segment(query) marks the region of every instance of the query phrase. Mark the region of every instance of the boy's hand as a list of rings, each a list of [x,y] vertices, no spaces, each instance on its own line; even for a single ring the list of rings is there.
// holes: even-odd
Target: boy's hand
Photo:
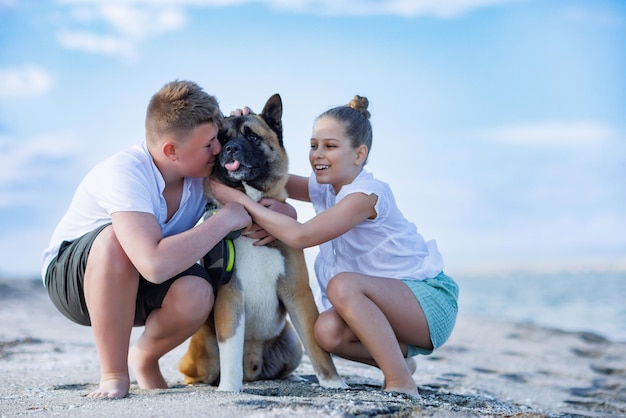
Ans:
[[[230,116],[236,116],[234,117],[240,116],[244,116],[250,114],[254,115],[255,114],[249,107],[245,106],[244,105],[243,109],[236,109],[230,112]]]
[[[245,208],[240,204],[233,202],[227,202],[220,210],[220,212],[225,211],[228,213],[228,218],[231,223],[231,231],[237,231],[245,228],[249,226],[252,222],[252,220]]]

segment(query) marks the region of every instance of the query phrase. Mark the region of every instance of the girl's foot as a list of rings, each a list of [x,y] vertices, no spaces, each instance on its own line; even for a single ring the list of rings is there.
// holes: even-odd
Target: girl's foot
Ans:
[[[117,399],[126,397],[128,394],[130,385],[129,376],[126,374],[106,374],[101,377],[99,388],[86,396],[90,398],[102,398]]]
[[[411,387],[404,388],[404,387],[393,388],[395,387],[384,388],[383,390],[387,392],[398,392],[406,394],[416,400],[420,400],[421,398],[417,389],[414,385],[411,389]]]
[[[421,399],[421,397],[411,376],[411,380],[409,386],[401,385],[387,386],[386,380],[384,381],[382,389],[388,392],[398,392],[406,394],[416,399]],[[416,370],[417,366],[415,359],[413,357],[405,358],[405,360],[410,376],[414,374]]]
[[[411,376],[415,373],[417,366],[415,359],[412,357],[408,357],[410,358],[405,358],[405,361],[407,365],[407,367]],[[385,390],[386,384],[386,380],[384,380],[381,388]]]
[[[168,386],[160,370],[158,360],[154,361],[148,360],[143,352],[135,347],[131,347],[129,354],[129,364],[135,375],[138,384],[141,389],[155,389],[159,388],[166,389]]]
[[[416,360],[412,357],[410,357],[405,359],[410,374],[412,375],[415,373],[417,366]]]

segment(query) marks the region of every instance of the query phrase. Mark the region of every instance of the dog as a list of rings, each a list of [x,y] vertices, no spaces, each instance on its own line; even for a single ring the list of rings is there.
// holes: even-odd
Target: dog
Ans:
[[[179,370],[183,373],[185,384],[206,383],[214,385],[220,382],[217,390],[239,392],[243,391],[243,382],[286,378],[299,366],[305,347],[321,387],[342,388],[347,387],[337,372],[331,356],[316,343],[313,334],[314,323],[319,313],[311,290],[303,251],[292,248],[277,240],[265,246],[253,246],[254,240],[243,235],[233,240],[235,252],[234,270],[228,282],[218,287],[214,308],[206,323],[192,336],[186,353],[179,362]],[[256,200],[266,197],[285,202],[287,195],[285,187],[288,179],[288,158],[283,144],[282,125],[283,106],[281,97],[276,93],[268,99],[261,113],[226,118],[218,133],[218,138],[222,146],[219,161],[212,175],[225,184],[240,189]],[[211,196],[209,188],[205,187],[209,201],[218,206],[217,201]]]

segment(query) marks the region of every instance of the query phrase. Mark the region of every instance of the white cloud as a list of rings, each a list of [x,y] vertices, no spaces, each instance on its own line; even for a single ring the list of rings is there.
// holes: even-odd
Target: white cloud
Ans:
[[[164,33],[180,29],[185,26],[187,20],[184,13],[171,5],[161,5],[152,3],[138,4],[141,2],[104,2],[100,1],[84,2],[60,2],[78,6],[70,8],[69,14],[72,23],[67,27],[60,29],[57,34],[59,42],[64,48],[133,59],[137,57],[137,44],[149,38]],[[99,32],[94,32],[93,27],[104,24],[104,29]]]
[[[24,98],[41,96],[49,91],[53,84],[53,78],[44,70],[36,66],[28,65],[21,68],[0,69],[0,99],[11,98]]]
[[[18,181],[22,181],[44,175],[37,168],[41,159],[49,159],[56,160],[71,157],[78,150],[77,141],[67,136],[61,135],[56,136],[52,135],[47,135],[28,140],[21,139],[4,136],[0,136],[0,166],[2,169],[0,172],[0,190],[6,186]]]
[[[230,7],[243,4],[264,3],[269,7],[276,10],[323,15],[359,16],[368,15],[391,15],[409,17],[426,16],[435,16],[441,18],[450,18],[458,16],[477,8],[491,6],[518,0],[425,0],[421,1],[407,0],[389,0],[385,1],[353,0],[341,1],[327,0],[130,0],[57,0],[58,4],[69,6],[69,15],[72,21],[71,27],[64,27],[58,31],[58,40],[64,48],[134,59],[138,56],[137,47],[140,42],[154,36],[183,28],[187,22],[184,8],[189,6],[202,7]],[[93,25],[105,23],[104,30],[94,33]]]
[[[611,127],[596,122],[582,121],[575,121],[573,122],[549,122],[507,126],[490,130],[482,134],[484,138],[491,141],[539,147],[548,146],[570,147],[589,146],[594,146],[606,144],[610,142],[616,138],[617,134]]]
[[[98,35],[93,33],[81,31],[64,31],[58,32],[57,37],[59,42],[64,48],[107,55],[117,55],[132,58],[135,56],[135,49],[133,43],[128,40],[118,36],[106,35]]]
[[[431,16],[442,18],[453,18],[478,8],[496,5],[510,2],[515,0],[424,0],[420,1],[410,0],[369,1],[365,0],[338,1],[332,0],[302,0],[298,1],[282,0],[270,0],[266,2],[274,8],[321,14],[344,15],[391,15],[408,17]]]
[[[72,11],[73,18],[78,22],[88,24],[102,20],[116,32],[137,40],[144,39],[149,36],[182,28],[186,22],[186,17],[179,9],[171,7],[148,5],[143,5],[102,2],[90,8],[84,7],[77,8]]]
[[[342,15],[372,15],[379,14],[412,17],[428,15],[443,18],[455,17],[479,8],[497,5],[520,0],[422,0],[418,1],[412,0],[390,0],[382,1],[360,0],[348,0],[342,1],[328,0],[181,0],[108,0],[107,4],[123,5],[194,6],[226,7],[250,3],[264,3],[271,8],[306,13]],[[74,5],[87,4],[103,4],[103,0],[57,0],[61,4],[70,4]]]

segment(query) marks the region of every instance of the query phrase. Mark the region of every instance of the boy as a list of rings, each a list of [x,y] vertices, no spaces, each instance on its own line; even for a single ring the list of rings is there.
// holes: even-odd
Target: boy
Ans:
[[[213,216],[196,226],[206,204],[201,181],[211,173],[221,148],[216,136],[223,117],[216,99],[203,91],[197,84],[187,81],[174,81],[165,85],[151,98],[146,115],[146,141],[126,151],[120,152],[96,166],[80,183],[68,210],[58,225],[42,258],[42,275],[52,301],[63,314],[75,322],[92,327],[101,367],[99,388],[87,396],[97,398],[121,398],[128,394],[130,383],[128,363],[133,370],[140,388],[167,388],[158,363],[161,357],[191,336],[207,319],[215,299],[215,286],[205,269],[196,263],[230,232],[249,226],[251,219],[240,204],[227,204]],[[145,331],[129,351],[131,327],[145,325]]]

